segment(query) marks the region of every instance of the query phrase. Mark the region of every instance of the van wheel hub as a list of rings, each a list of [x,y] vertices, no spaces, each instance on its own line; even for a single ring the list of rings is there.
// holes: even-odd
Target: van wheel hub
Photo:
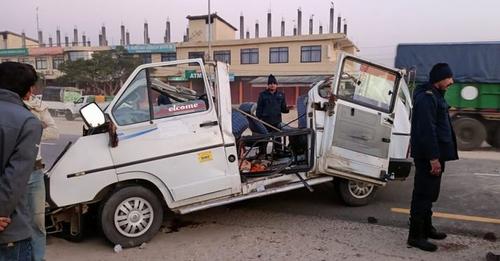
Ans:
[[[373,192],[374,186],[375,185],[365,183],[363,182],[349,181],[348,188],[353,197],[360,199],[364,198],[368,196]]]
[[[133,197],[125,200],[120,203],[116,209],[114,217],[114,223],[117,230],[123,235],[130,237],[136,237],[140,236],[146,232],[153,223],[154,214],[152,206],[149,202],[142,198],[137,197]]]

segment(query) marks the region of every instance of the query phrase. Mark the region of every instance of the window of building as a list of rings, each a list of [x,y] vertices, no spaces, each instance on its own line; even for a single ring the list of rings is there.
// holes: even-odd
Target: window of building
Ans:
[[[35,61],[36,65],[36,69],[39,70],[47,69],[47,58],[45,57],[39,57],[38,59],[37,57]]]
[[[313,62],[321,62],[321,46],[319,45],[315,46],[305,46],[301,47],[301,61],[302,63]]]
[[[152,63],[152,55],[150,54],[143,54],[142,57],[143,58],[143,62],[144,64],[151,63]]]
[[[259,52],[258,48],[249,48],[247,49],[241,49],[241,64],[258,64],[259,60]]]
[[[20,57],[19,59],[18,57],[18,62],[23,63],[29,64],[33,66],[34,64],[32,60],[30,58],[26,57]]]
[[[58,57],[53,57],[52,62],[52,68],[55,69],[59,69],[59,67],[63,62],[64,64],[64,58],[61,56],[56,56]]]
[[[231,52],[228,50],[224,50],[222,51],[214,51],[214,60],[216,61],[220,61],[229,64],[231,64]]]
[[[269,55],[269,63],[288,63],[288,57],[289,53],[288,51],[288,47],[277,47],[275,48],[270,48]]]
[[[69,52],[69,60],[73,61],[80,60],[88,60],[92,58],[92,52]]]
[[[161,56],[161,60],[162,62],[173,61],[177,60],[176,53],[174,52],[170,52],[168,53],[162,53]]]
[[[204,62],[204,56],[205,56],[204,52],[189,52],[188,54],[188,58],[190,59],[201,58]],[[190,66],[196,66],[199,64],[197,63],[189,63]]]

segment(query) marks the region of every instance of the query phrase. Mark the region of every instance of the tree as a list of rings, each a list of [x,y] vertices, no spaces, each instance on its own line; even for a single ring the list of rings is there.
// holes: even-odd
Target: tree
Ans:
[[[73,85],[79,88],[93,87],[99,90],[105,95],[114,95],[126,79],[134,69],[142,63],[141,59],[127,54],[126,50],[122,47],[118,47],[115,49],[108,51],[95,52],[90,60],[85,60],[81,59],[74,61],[69,60],[60,65],[59,70],[64,74],[57,79],[57,83],[63,85]]]

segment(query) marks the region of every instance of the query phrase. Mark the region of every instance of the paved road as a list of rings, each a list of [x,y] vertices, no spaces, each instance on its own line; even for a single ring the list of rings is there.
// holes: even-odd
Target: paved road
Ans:
[[[457,220],[446,218],[436,218],[436,224],[447,232],[482,237],[490,231],[500,237],[500,224],[488,222],[464,221],[472,216],[475,221],[481,218],[490,218],[500,222],[500,206],[497,202],[500,198],[500,152],[484,150],[471,153],[460,153],[467,158],[447,164],[440,197],[434,209],[437,212],[459,215]],[[407,215],[392,211],[393,208],[408,209],[410,204],[413,174],[405,182],[396,181],[383,188],[379,189],[375,201],[367,206],[355,208],[344,206],[334,191],[333,184],[325,184],[315,187],[315,191],[311,193],[304,189],[234,204],[220,209],[233,208],[242,208],[248,210],[295,214],[325,218],[331,218],[368,223],[368,218],[382,225],[401,227],[407,227]],[[62,135],[57,142],[43,144],[42,151],[45,159],[50,165],[68,142],[76,140],[79,135]]]

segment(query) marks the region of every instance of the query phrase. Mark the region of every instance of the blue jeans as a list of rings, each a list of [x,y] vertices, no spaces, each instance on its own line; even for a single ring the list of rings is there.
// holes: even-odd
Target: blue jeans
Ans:
[[[32,227],[33,232],[32,234],[31,243],[33,254],[33,260],[36,261],[44,260],[46,244],[45,219],[45,189],[44,176],[42,170],[34,170],[31,174],[28,184],[28,205],[31,214],[33,218]]]
[[[13,243],[0,245],[0,261],[31,261],[32,259],[32,249],[30,241],[30,239],[28,239],[19,241]]]

